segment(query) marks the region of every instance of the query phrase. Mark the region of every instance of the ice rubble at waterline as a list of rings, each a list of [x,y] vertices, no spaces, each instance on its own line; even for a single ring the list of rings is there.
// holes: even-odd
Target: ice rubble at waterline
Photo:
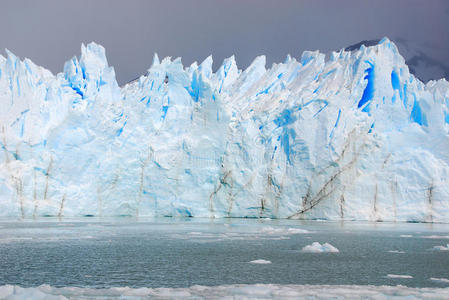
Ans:
[[[400,285],[394,286],[328,285],[288,285],[266,284],[241,285],[203,286],[198,285],[187,288],[138,288],[120,287],[105,289],[98,289],[74,287],[63,287],[57,288],[47,285],[42,285],[38,287],[24,288],[18,286],[8,285],[0,286],[0,297],[7,299],[69,299],[73,298],[82,299],[114,299],[147,297],[152,298],[175,298],[192,299],[234,297],[248,299],[271,299],[275,298],[314,299],[328,299],[332,298],[345,299],[429,299],[447,299],[449,295],[449,288],[412,288]],[[432,280],[448,280],[444,279],[432,278]]]

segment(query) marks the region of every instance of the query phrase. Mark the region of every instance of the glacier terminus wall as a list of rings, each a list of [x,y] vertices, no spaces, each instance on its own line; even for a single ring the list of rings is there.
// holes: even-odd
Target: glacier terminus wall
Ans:
[[[158,216],[237,217],[389,221],[449,222],[449,83],[443,79],[424,84],[412,75],[394,43],[385,38],[376,45],[352,51],[337,51],[327,56],[319,52],[304,52],[299,61],[288,56],[285,61],[267,68],[264,56],[258,56],[246,70],[239,70],[233,57],[227,58],[214,74],[211,57],[185,68],[179,59],[165,58],[160,62],[156,54],[146,75],[122,87],[117,84],[113,67],[108,66],[104,48],[94,43],[81,47],[81,57],[67,61],[63,72],[56,75],[26,59],[22,61],[7,50],[7,58],[0,57],[0,215],[28,218],[43,216]]]

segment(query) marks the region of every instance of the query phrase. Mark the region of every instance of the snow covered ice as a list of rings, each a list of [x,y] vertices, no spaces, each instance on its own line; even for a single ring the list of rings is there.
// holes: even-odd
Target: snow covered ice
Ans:
[[[0,56],[0,215],[25,217],[42,216],[170,216],[294,218],[449,222],[449,84],[445,79],[423,83],[410,73],[395,45],[384,38],[378,45],[326,55],[318,52],[304,52],[299,61],[289,56],[284,62],[267,68],[264,56],[258,56],[245,71],[239,69],[233,56],[225,60],[214,74],[211,57],[185,68],[178,59],[155,57],[147,74],[121,88],[117,83],[113,68],[108,65],[104,48],[94,43],[81,47],[81,57],[67,61],[63,72],[56,75],[26,59],[22,61],[7,50],[7,58]]]

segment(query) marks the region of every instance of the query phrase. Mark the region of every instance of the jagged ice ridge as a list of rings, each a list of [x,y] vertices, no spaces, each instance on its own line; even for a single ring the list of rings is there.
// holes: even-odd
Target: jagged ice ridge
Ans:
[[[449,222],[449,83],[443,79],[424,84],[412,75],[394,43],[385,38],[376,45],[355,50],[333,52],[327,60],[323,53],[305,51],[299,61],[289,56],[284,62],[267,69],[264,55],[257,57],[245,71],[239,70],[233,56],[225,60],[216,73],[212,72],[212,57],[184,68],[180,59],[165,58],[161,63],[156,55],[146,75],[122,87],[117,84],[113,67],[108,66],[104,48],[94,43],[82,45],[80,60],[75,57],[65,63],[64,72],[55,75],[27,59],[22,61],[7,50],[7,59],[0,55],[0,216],[34,217],[39,216],[175,216],[222,217],[315,218],[357,220],[380,220]]]

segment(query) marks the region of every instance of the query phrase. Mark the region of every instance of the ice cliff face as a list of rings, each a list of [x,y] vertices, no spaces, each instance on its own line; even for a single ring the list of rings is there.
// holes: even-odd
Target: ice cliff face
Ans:
[[[115,216],[119,215],[160,216],[307,218],[449,222],[449,83],[444,80],[422,83],[410,73],[395,45],[386,38],[377,45],[353,51],[333,52],[328,59],[319,52],[304,52],[299,62],[289,56],[284,63],[265,68],[265,57],[260,56],[244,71],[239,70],[233,57],[226,59],[215,74],[212,70],[212,57],[185,69],[179,59],[164,58],[161,63],[156,55],[147,74],[121,88],[117,84],[113,68],[108,66],[104,48],[93,43],[82,47],[80,60],[75,57],[65,64],[63,73],[55,75],[26,59],[22,61],[9,52],[6,59],[0,55],[0,215],[25,217],[42,216]]]

